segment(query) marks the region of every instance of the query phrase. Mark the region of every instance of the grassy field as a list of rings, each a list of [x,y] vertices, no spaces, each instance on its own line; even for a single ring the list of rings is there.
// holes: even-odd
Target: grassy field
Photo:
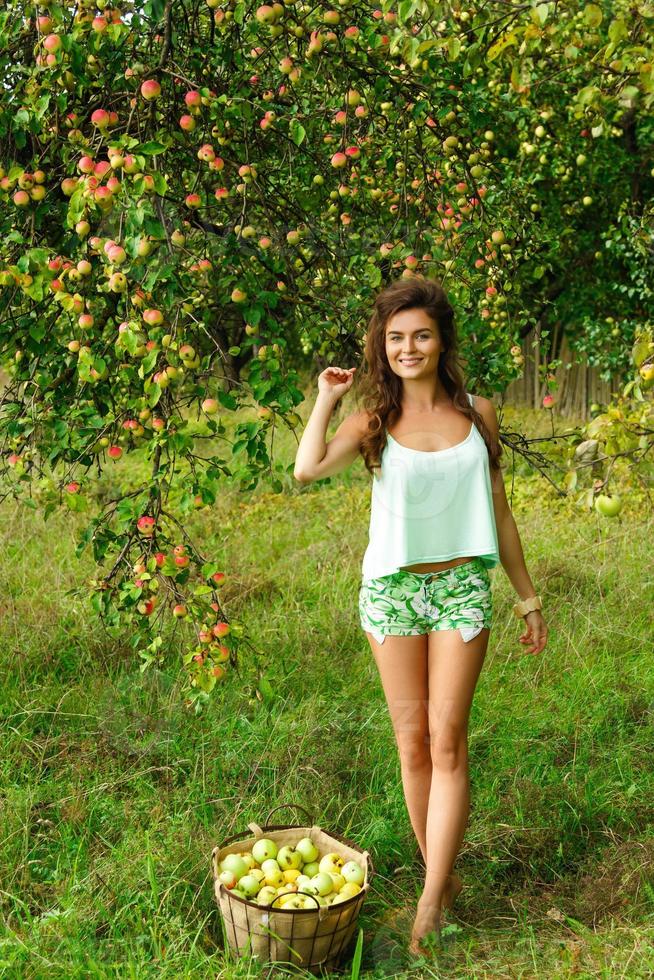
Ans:
[[[244,620],[254,643],[204,713],[197,717],[184,709],[175,639],[165,668],[142,675],[129,644],[108,639],[80,598],[65,593],[94,573],[91,554],[75,559],[75,543],[86,518],[59,510],[45,524],[38,513],[7,500],[0,509],[1,794],[0,799],[0,976],[21,978],[269,976],[268,968],[235,963],[226,955],[210,875],[210,849],[282,803],[298,802],[325,828],[355,840],[373,855],[376,873],[360,919],[364,939],[361,977],[646,977],[654,972],[654,772],[652,764],[654,722],[652,521],[639,494],[628,495],[620,517],[608,521],[557,498],[548,484],[519,465],[512,501],[532,578],[543,598],[551,639],[538,660],[522,654],[512,588],[501,566],[492,571],[496,618],[470,721],[472,815],[457,867],[465,886],[435,962],[409,960],[404,929],[393,913],[413,906],[421,888],[418,851],[404,803],[395,744],[376,668],[357,618],[357,593],[368,530],[370,481],[361,462],[331,481],[302,487],[289,477],[281,496],[259,489],[244,497],[227,488],[214,508],[193,515],[188,527],[231,576],[224,593],[227,615]],[[275,442],[283,462],[293,462],[295,442],[288,432]],[[508,414],[508,422],[538,432],[542,416]],[[269,679],[273,697],[262,701],[255,695],[260,672]],[[115,489],[116,475],[107,474],[97,486],[100,496]],[[272,822],[303,822],[303,815],[279,810]]]

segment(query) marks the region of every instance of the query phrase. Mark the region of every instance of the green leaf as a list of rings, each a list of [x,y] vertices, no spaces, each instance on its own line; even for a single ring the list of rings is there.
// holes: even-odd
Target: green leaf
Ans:
[[[223,391],[219,391],[217,397],[220,404],[227,408],[231,410],[235,410],[238,405],[236,398],[231,394],[227,392]]]
[[[163,175],[159,172],[155,172],[153,176],[154,178],[154,185],[156,190],[159,195],[163,196],[167,193],[168,189],[168,185]]]
[[[136,152],[152,156],[157,155],[165,151],[168,148],[163,144],[157,141],[150,141],[136,146]]]
[[[161,397],[162,390],[158,384],[153,383],[150,388],[148,394],[148,404],[150,408],[156,406]]]
[[[518,40],[514,32],[511,32],[500,37],[490,48],[486,56],[488,62],[492,62],[498,57],[511,45],[516,45]]]
[[[448,61],[455,61],[460,52],[461,46],[461,42],[459,38],[453,37],[449,37],[447,43],[447,53]]]
[[[212,587],[207,585],[202,584],[195,587],[193,591],[193,595],[197,596],[201,596],[210,595],[214,591]]]
[[[532,19],[537,25],[542,27],[546,23],[549,13],[549,3],[542,3],[531,9],[531,15]]]
[[[254,306],[252,307],[246,307],[244,311],[244,316],[247,323],[253,326],[258,326],[261,320],[263,313],[263,307],[259,306]]]
[[[416,10],[419,4],[417,0],[401,0],[398,6],[398,16],[401,21],[404,21],[410,18]]]
[[[296,118],[292,118],[289,126],[293,142],[298,146],[302,143],[306,135],[306,131]]]
[[[138,339],[135,333],[131,329],[127,328],[121,336],[124,344],[130,355],[134,357],[136,349],[138,346]]]

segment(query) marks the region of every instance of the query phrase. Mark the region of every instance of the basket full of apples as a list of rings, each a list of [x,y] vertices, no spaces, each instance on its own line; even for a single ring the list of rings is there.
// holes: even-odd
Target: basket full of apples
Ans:
[[[222,916],[227,944],[237,956],[249,955],[261,962],[291,962],[308,970],[336,966],[353,938],[358,917],[373,874],[372,862],[368,851],[362,851],[354,842],[316,826],[310,816],[306,825],[270,825],[268,821],[277,808],[270,811],[264,826],[249,822],[250,837],[239,834],[226,840],[212,851],[212,867],[216,900]]]

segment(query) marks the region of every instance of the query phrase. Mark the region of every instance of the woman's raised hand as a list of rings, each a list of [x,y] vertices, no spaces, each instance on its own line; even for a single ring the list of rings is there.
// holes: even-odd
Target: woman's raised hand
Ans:
[[[323,371],[318,378],[318,386],[319,392],[324,392],[339,400],[352,386],[354,379],[354,374],[356,368],[345,369],[330,366]]]

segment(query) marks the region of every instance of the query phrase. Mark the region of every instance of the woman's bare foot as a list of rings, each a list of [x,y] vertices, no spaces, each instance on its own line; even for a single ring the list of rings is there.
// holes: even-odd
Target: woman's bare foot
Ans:
[[[435,933],[437,938],[440,938],[441,917],[440,908],[425,902],[421,899],[418,903],[416,914],[408,947],[410,955],[415,956],[419,956],[424,954],[425,950],[421,948],[421,941],[430,933]]]
[[[462,883],[460,878],[455,872],[448,876],[446,885],[443,895],[440,910],[431,904],[420,899],[417,906],[416,915],[409,944],[409,951],[411,955],[418,956],[424,953],[419,944],[428,933],[434,932],[439,939],[442,922],[442,910],[451,908],[462,888]]]

